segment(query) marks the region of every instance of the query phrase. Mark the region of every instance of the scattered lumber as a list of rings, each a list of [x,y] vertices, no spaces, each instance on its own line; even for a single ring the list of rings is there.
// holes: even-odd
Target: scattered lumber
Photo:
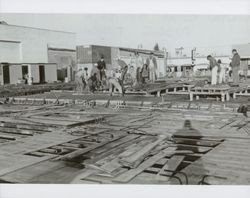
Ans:
[[[131,155],[130,156],[121,158],[119,161],[123,166],[127,166],[128,167],[133,168],[137,167],[140,163],[148,154],[151,150],[166,139],[166,136],[160,136],[157,140],[150,144],[148,144],[140,150]]]
[[[180,155],[174,155],[176,156],[172,156],[166,163],[159,172],[156,176],[157,178],[160,175],[168,176],[172,176],[178,167],[185,157],[186,156]]]
[[[122,183],[126,183],[128,182],[142,172],[147,168],[153,165],[159,160],[164,157],[173,155],[175,151],[176,148],[172,147],[170,147],[149,158],[140,164],[137,168],[131,169],[115,178],[115,179],[112,180],[115,182]]]

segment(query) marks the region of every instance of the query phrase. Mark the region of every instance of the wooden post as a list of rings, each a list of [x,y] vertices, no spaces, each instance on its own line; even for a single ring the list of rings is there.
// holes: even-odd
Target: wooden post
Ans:
[[[236,99],[236,93],[233,93],[233,99]]]
[[[225,102],[225,94],[223,93],[221,93],[221,101],[224,102]]]
[[[193,93],[191,91],[189,95],[190,95],[190,101],[193,101]]]
[[[157,97],[160,97],[161,96],[160,91],[157,91]]]
[[[163,95],[162,97],[162,103],[164,103],[164,100],[165,102]]]
[[[226,96],[226,101],[230,101],[230,95],[227,91]]]

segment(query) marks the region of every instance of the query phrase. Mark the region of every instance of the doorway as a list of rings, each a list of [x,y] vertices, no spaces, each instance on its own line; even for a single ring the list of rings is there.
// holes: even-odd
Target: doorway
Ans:
[[[28,66],[27,65],[23,65],[22,68],[22,76],[24,80],[25,75],[28,75]]]
[[[9,68],[9,64],[4,64],[3,67],[3,83],[6,84],[10,84],[10,75]]]
[[[45,69],[44,65],[39,65],[39,71],[40,83],[45,83]]]
[[[28,66],[27,65],[23,65],[22,68],[22,79],[23,79],[25,84],[28,84]]]

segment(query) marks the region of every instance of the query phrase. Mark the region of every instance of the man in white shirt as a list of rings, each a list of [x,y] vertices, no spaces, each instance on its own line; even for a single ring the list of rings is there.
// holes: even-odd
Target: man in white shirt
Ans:
[[[220,59],[216,62],[219,64],[219,78],[218,83],[221,84],[226,82],[226,65],[222,63]]]

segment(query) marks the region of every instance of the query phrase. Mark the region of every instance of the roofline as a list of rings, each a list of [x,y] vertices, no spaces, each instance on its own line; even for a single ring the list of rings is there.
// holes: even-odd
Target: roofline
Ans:
[[[0,64],[4,64],[15,65],[15,64],[20,65],[30,65],[28,64],[33,65],[34,64],[39,65],[43,65],[54,64],[58,64],[56,63],[24,63],[26,62],[22,63],[18,62],[15,63],[11,62],[13,63],[7,62],[0,62]]]
[[[168,59],[191,59],[191,57],[189,56],[187,57],[168,57]],[[215,55],[217,56],[212,56],[216,58],[219,57],[230,57],[230,55]],[[207,56],[199,56],[195,57],[195,59],[198,58],[207,58]]]
[[[164,53],[164,51],[162,50],[157,51],[148,49],[144,49],[132,48],[126,47],[116,46],[102,45],[94,44],[90,44],[88,45],[76,45],[76,47],[90,47],[94,46],[99,47],[106,47],[115,48],[129,50],[136,50],[140,51],[155,52]]]
[[[57,51],[65,51],[72,52],[76,52],[76,49],[60,48],[48,47],[48,50]]]
[[[43,28],[32,27],[26,26],[17,25],[7,24],[0,24],[0,25],[5,26],[20,27],[24,28],[33,29],[47,31],[57,32],[64,33],[73,34],[77,34],[74,32],[69,32],[65,31],[55,30]]]
[[[13,41],[9,40],[0,40],[0,42],[11,43],[21,43],[21,41],[15,41],[11,40]]]

